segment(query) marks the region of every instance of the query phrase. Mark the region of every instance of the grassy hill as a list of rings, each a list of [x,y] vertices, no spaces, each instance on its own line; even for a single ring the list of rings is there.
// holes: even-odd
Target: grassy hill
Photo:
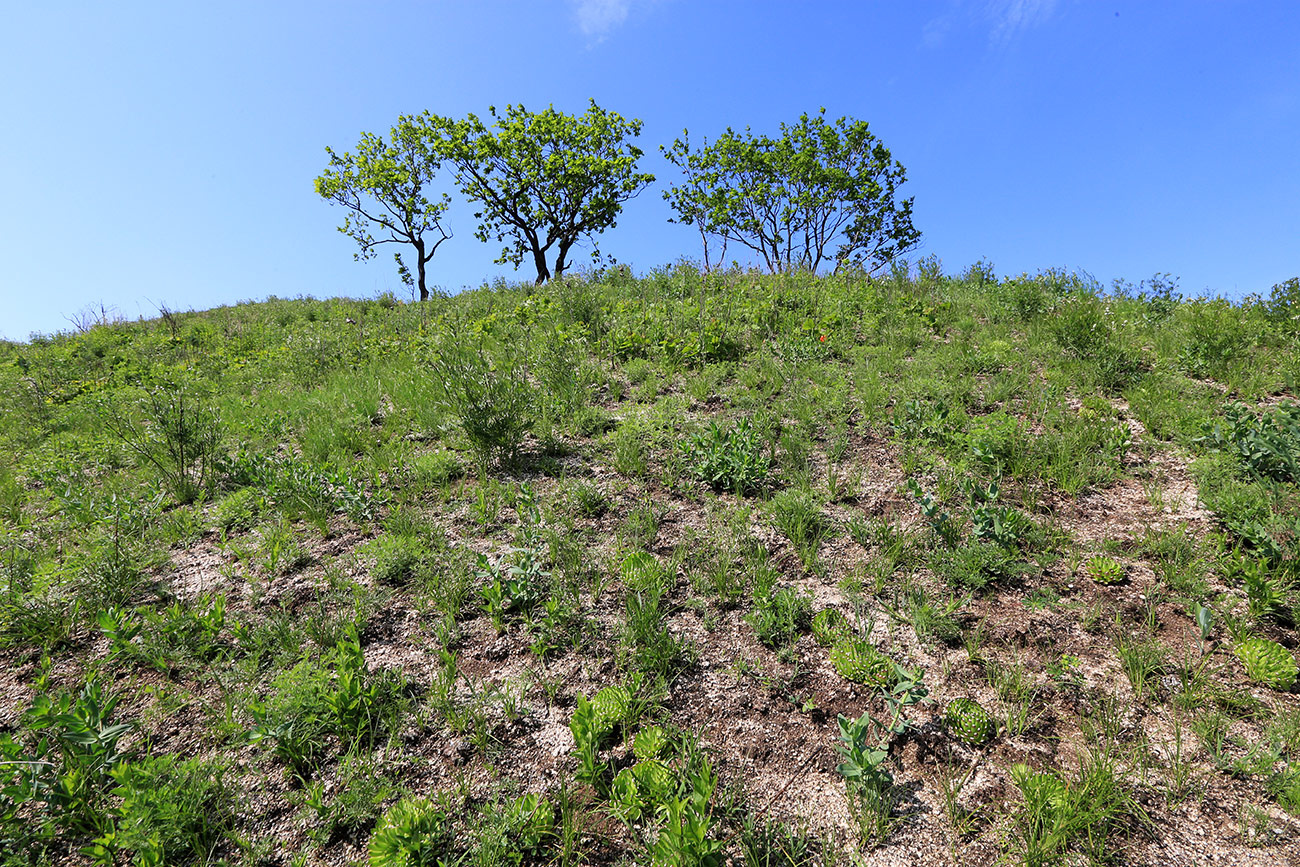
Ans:
[[[274,300],[0,345],[0,851],[5,863],[460,864],[1275,864],[1300,862],[1300,696],[1295,685],[1300,603],[1300,283],[1239,303],[1181,299],[1164,281],[1103,293],[1085,276],[1054,271],[999,280],[983,263],[953,277],[928,263],[914,276],[772,276],[671,267],[637,280],[618,270],[538,287],[497,285],[415,306],[379,300]]]

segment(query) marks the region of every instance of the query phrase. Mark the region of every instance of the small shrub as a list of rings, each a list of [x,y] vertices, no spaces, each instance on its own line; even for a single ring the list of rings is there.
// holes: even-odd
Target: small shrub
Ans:
[[[144,389],[132,407],[109,403],[101,405],[100,420],[103,426],[130,449],[143,464],[153,467],[178,502],[189,503],[215,487],[223,430],[219,414],[210,400],[191,385],[171,383]]]

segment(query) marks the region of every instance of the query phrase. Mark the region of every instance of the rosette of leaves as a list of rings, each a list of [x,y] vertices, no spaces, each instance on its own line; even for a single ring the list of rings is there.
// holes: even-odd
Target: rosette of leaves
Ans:
[[[648,761],[659,757],[670,743],[670,738],[666,730],[659,726],[648,726],[639,730],[633,738],[633,753],[639,761]]]
[[[610,800],[625,822],[634,822],[646,815],[653,814],[656,809],[677,793],[677,775],[669,765],[657,759],[649,759],[624,769],[613,779],[610,790]]]
[[[1237,646],[1235,652],[1243,664],[1249,677],[1253,680],[1279,690],[1286,691],[1291,689],[1298,676],[1297,664],[1290,651],[1276,642],[1261,637],[1249,638]]]
[[[847,680],[880,688],[886,688],[892,685],[895,669],[892,660],[868,641],[859,638],[845,637],[835,643],[830,652],[830,658],[837,672]]]
[[[369,842],[369,867],[432,867],[439,863],[450,841],[447,816],[440,806],[425,798],[408,798],[394,804],[379,820]]]
[[[1088,559],[1085,564],[1085,573],[1095,582],[1105,585],[1113,585],[1122,582],[1125,577],[1125,570],[1123,564],[1118,560],[1110,556],[1098,554]]]
[[[996,724],[990,715],[977,701],[967,698],[958,698],[948,704],[944,717],[944,723],[949,733],[958,740],[972,747],[981,747],[996,735]]]
[[[598,691],[591,699],[593,711],[593,729],[599,741],[610,735],[618,724],[625,718],[628,705],[631,699],[627,689],[621,686],[609,686]]]
[[[839,610],[831,608],[826,608],[816,614],[811,620],[811,631],[818,642],[824,646],[830,646],[847,633],[847,622]]]

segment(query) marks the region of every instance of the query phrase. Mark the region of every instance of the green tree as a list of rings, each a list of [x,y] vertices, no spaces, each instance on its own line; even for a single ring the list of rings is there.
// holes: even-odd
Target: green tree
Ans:
[[[403,282],[418,285],[421,301],[427,300],[426,267],[440,245],[452,236],[441,223],[451,199],[447,194],[431,199],[426,192],[441,164],[422,127],[403,117],[390,131],[390,140],[364,131],[354,153],[338,154],[327,147],[331,165],[314,181],[317,194],[349,210],[339,231],[354,239],[361,249],[353,256],[360,261],[371,259],[379,245],[390,243],[407,244],[413,248],[417,275],[414,282],[400,252],[394,254]]]
[[[566,115],[551,108],[532,114],[522,106],[507,105],[502,114],[490,107],[491,129],[473,114],[460,121],[427,114],[416,120],[424,124],[443,159],[453,166],[461,192],[482,207],[475,215],[480,221],[476,234],[480,240],[506,243],[496,263],[519,265],[530,256],[540,284],[570,267],[569,252],[579,240],[613,227],[624,203],[655,179],[652,175],[635,171],[643,152],[627,140],[640,134],[642,123],[599,108],[593,100],[583,116]],[[554,249],[553,266],[546,257]],[[599,255],[593,243],[593,258]]]
[[[828,124],[822,110],[815,116],[803,115],[795,125],[781,124],[778,139],[729,129],[713,143],[693,151],[686,133],[669,147],[660,147],[667,159],[684,171],[685,181],[663,194],[677,215],[669,221],[696,226],[705,240],[706,267],[709,235],[739,243],[760,255],[770,271],[801,269],[814,271],[830,260],[835,266],[858,265],[873,273],[918,244],[921,236],[912,223],[913,199],[899,199],[897,190],[906,180],[905,170],[870,131],[867,122],[843,118]]]

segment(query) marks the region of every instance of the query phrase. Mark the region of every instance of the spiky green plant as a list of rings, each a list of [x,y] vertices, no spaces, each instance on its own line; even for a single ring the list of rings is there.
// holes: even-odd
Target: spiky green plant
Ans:
[[[836,643],[830,651],[830,658],[838,673],[847,680],[876,687],[887,687],[892,685],[895,669],[892,661],[867,640],[846,636]]]
[[[628,704],[631,699],[627,689],[621,686],[609,686],[600,690],[592,697],[591,702],[594,711],[593,728],[601,740],[608,735],[625,718]]]
[[[670,738],[666,730],[659,726],[648,726],[639,730],[633,738],[633,753],[639,761],[646,761],[657,758],[669,744]]]
[[[1234,651],[1243,664],[1249,677],[1253,680],[1279,690],[1286,691],[1290,690],[1297,679],[1298,671],[1296,662],[1290,651],[1276,642],[1259,637],[1244,640]]]
[[[1088,559],[1085,564],[1085,573],[1095,582],[1105,585],[1113,585],[1122,582],[1125,577],[1125,569],[1123,564],[1112,556],[1099,554]]]
[[[996,723],[988,713],[977,701],[967,698],[958,698],[948,704],[944,717],[945,725],[949,733],[958,740],[972,747],[981,747],[996,735]]]

